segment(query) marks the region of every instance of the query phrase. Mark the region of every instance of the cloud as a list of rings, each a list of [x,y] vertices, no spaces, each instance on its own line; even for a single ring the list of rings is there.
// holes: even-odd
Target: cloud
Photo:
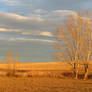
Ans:
[[[62,24],[65,20],[67,16],[72,15],[76,17],[77,17],[77,13],[75,11],[65,10],[56,10],[49,12],[46,14],[42,16],[43,15],[31,14],[29,15],[31,16],[23,16],[11,13],[8,13],[0,12],[0,28],[4,28],[3,31],[7,31],[12,32],[12,31],[16,32],[14,31],[18,32],[16,31],[20,32],[19,31],[23,34],[37,34],[35,33],[40,34],[45,36],[47,35],[51,36],[51,34],[52,34],[56,31],[56,27]],[[85,19],[87,18],[83,17],[81,17]],[[1,31],[3,30],[1,29],[0,29]],[[40,33],[43,32],[45,33]],[[49,32],[51,33],[48,33]]]
[[[12,29],[0,28],[0,32],[4,32],[15,33],[21,33],[21,31],[16,29]]]
[[[10,12],[15,13],[20,15],[24,15],[26,16],[30,14],[31,12],[32,14],[34,10],[36,14],[37,13],[39,14],[43,13],[41,14],[48,12],[46,11],[50,11],[50,12],[54,10],[61,10],[59,9],[63,10],[67,10],[67,9],[71,10],[86,9],[92,9],[91,5],[92,1],[90,0],[53,0],[55,1],[51,0],[0,0],[1,4],[3,3],[3,4],[9,13]]]
[[[50,32],[42,32],[38,31],[28,32],[22,32],[22,30],[12,29],[0,28],[0,32],[4,32],[8,33],[6,32],[12,33],[16,33],[24,35],[36,35],[34,36],[38,35],[36,36],[42,36],[53,37],[53,34]]]
[[[21,32],[22,35],[29,35],[42,36],[53,37],[53,34],[50,32],[43,32],[37,31],[35,32]]]
[[[22,32],[21,30],[13,29],[0,28],[0,32],[4,32],[8,33],[6,32],[12,33],[16,33],[24,35],[29,35],[42,36],[53,37],[53,34],[50,32],[42,32],[38,31],[32,32]]]
[[[52,33],[50,32],[41,32],[40,35],[42,36],[46,36],[53,37]]]
[[[66,17],[67,16],[70,14],[76,15],[76,12],[68,10],[56,10],[49,12],[46,14],[42,16],[40,14],[38,17],[38,14],[30,14],[30,16],[23,16],[12,13],[8,13],[0,12],[0,32],[9,32],[16,33],[24,35],[33,35],[46,36],[50,37],[54,36],[52,34],[56,31],[56,27],[62,24],[64,20]]]
[[[15,14],[9,13],[0,12],[0,27],[6,28],[9,29],[16,29],[24,31],[26,31],[30,32],[30,30],[39,30],[39,29],[41,26],[41,24],[44,20],[43,19],[35,18],[26,17]]]
[[[21,16],[16,14],[10,13],[5,14],[7,15],[7,17],[9,17],[14,18],[18,20],[22,20],[29,19],[28,17]],[[4,13],[2,13],[3,14],[4,16]]]
[[[51,43],[55,43],[57,41],[52,40],[40,39],[35,39],[23,38],[1,38],[0,36],[0,40],[3,41],[18,41],[29,42],[33,41],[38,42],[46,42]]]
[[[76,15],[76,12],[75,12],[71,10],[56,10],[52,11],[52,14],[59,15],[59,16],[63,15],[64,16],[72,14],[70,15]]]
[[[15,34],[15,33],[23,35],[29,35],[42,36],[53,37],[54,32],[56,31],[56,27],[61,25],[65,20],[67,16],[72,15],[76,18],[77,18],[77,13],[75,11],[67,10],[55,10],[51,12],[49,12],[43,16],[39,15],[39,16],[35,14],[32,15],[32,13],[28,18],[27,16],[23,16],[11,13],[8,13],[0,12],[0,32],[12,33]],[[88,19],[85,17],[80,17],[82,18],[86,20]]]
[[[32,18],[28,17],[22,16],[12,13],[8,13],[0,12],[0,16],[2,17],[6,17],[4,18],[13,20],[17,21],[15,20],[21,21],[25,21],[27,20],[32,21],[43,21],[43,19],[36,17],[33,18],[32,16]]]
[[[4,28],[0,28],[0,32],[7,32],[8,30]]]
[[[16,33],[24,35],[33,35],[44,36],[53,37],[53,33],[56,31],[56,27],[61,25],[65,20],[67,16],[72,15],[76,18],[77,18],[77,13],[75,11],[67,10],[56,10],[49,12],[46,14],[42,16],[43,15],[39,15],[39,16],[35,14],[30,14],[30,16],[23,16],[11,13],[8,13],[0,12],[0,32]],[[88,18],[84,17],[80,17],[86,20]]]
[[[64,20],[67,16],[71,15],[76,16],[78,14],[74,11],[68,10],[55,10],[53,11],[47,13],[49,14],[44,15],[45,20],[46,19],[53,20],[60,21]]]

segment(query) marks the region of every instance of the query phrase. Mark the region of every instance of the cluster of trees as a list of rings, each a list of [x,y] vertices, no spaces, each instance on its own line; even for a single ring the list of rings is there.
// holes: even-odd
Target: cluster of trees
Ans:
[[[58,41],[59,42],[55,44],[55,48],[59,49],[58,50],[54,55],[54,57],[60,61],[71,61],[72,63],[74,76],[77,80],[78,76],[79,69],[78,69],[81,62],[83,63],[84,69],[85,70],[84,73],[84,80],[87,79],[88,75],[89,63],[91,61],[92,49],[92,24],[91,13],[88,11],[85,15],[85,17],[82,16],[82,12],[79,12],[75,15],[77,16],[70,15],[64,23],[64,24],[58,27],[56,32],[55,35],[55,36]]]

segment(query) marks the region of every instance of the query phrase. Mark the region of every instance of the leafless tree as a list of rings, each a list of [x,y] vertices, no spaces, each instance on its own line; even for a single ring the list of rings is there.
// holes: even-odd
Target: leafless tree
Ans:
[[[9,75],[10,76],[12,72],[12,63],[13,61],[12,50],[10,49],[7,54],[7,65],[8,67],[7,72],[8,70],[7,75]]]
[[[19,60],[17,52],[15,58],[14,58],[12,54],[12,50],[10,49],[7,54],[7,58],[8,62],[7,60],[8,70],[7,75],[10,76],[14,76],[16,73],[17,64]]]
[[[14,61],[12,62],[13,64],[13,75],[15,75],[17,71],[17,67],[19,60],[18,54],[17,52],[15,58],[14,56]]]
[[[90,25],[91,25],[90,16],[89,11],[88,14],[87,19],[86,17],[82,17],[81,12],[79,12],[76,17],[72,15],[68,17],[68,18],[64,23],[64,24],[58,27],[56,32],[55,35],[55,36],[58,41],[58,42],[59,43],[55,44],[55,48],[56,48],[60,51],[56,51],[58,52],[54,54],[54,57],[60,61],[72,61],[72,63],[70,63],[73,67],[74,76],[77,80],[78,76],[79,68],[80,61],[81,61],[85,62],[84,66],[85,70],[84,79],[86,79],[88,74],[88,61],[90,60],[91,50],[90,51],[91,47],[91,37],[92,29]]]

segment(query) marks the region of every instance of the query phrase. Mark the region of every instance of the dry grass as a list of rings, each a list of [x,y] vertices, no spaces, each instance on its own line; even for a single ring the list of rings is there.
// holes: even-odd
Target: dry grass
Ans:
[[[87,81],[79,80],[66,79],[54,78],[36,78],[38,77],[34,78],[33,77],[31,78],[23,78],[7,77],[0,77],[0,92],[92,92],[92,80]]]
[[[46,63],[16,63],[16,68],[19,70],[68,70],[72,67],[66,62],[61,62],[63,63],[59,62],[50,62]],[[0,69],[4,69],[8,68],[8,67],[7,63],[0,63]],[[13,65],[14,64],[11,64],[11,68]],[[66,67],[67,65],[67,69]]]
[[[61,63],[55,62],[51,62],[53,63],[17,63],[16,66],[17,71],[16,76],[17,77],[13,76],[7,77],[8,76],[4,76],[2,75],[6,75],[7,71],[7,64],[5,63],[1,63],[0,66],[0,71],[1,69],[0,73],[1,77],[0,75],[0,92],[92,92],[92,80],[90,79],[86,81],[80,80],[76,80],[72,79],[72,66],[69,64],[65,62]],[[91,65],[90,63],[90,74],[91,72]],[[92,78],[92,76],[88,76],[91,78]]]

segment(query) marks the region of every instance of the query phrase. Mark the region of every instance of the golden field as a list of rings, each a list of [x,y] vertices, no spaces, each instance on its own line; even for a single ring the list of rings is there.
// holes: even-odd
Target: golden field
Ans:
[[[72,70],[72,66],[71,66],[67,63],[66,62],[62,63],[54,62],[50,62],[52,63],[0,63],[0,71],[1,69],[0,74],[3,75],[4,75],[8,72],[6,71],[13,70],[15,67],[15,70],[19,71],[16,73],[23,76],[31,75],[34,76],[38,76],[36,75],[41,76],[42,75],[43,76],[47,74],[48,76],[49,74],[52,75],[51,73],[55,74],[53,75],[57,75],[57,74],[62,72],[63,71],[71,71]],[[67,69],[66,67],[67,65]]]
[[[0,63],[0,92],[92,92],[92,79],[89,79],[85,81],[80,79],[81,80],[76,80],[71,77],[71,75],[64,75],[62,74],[67,72],[70,73],[72,72],[72,67],[69,63],[65,62],[59,63],[61,62],[51,62],[49,63],[22,63],[10,64],[10,65],[7,63]],[[8,71],[8,69],[13,69],[14,67],[15,65],[16,72],[16,76],[6,76],[6,74]],[[92,70],[91,66],[91,62],[89,68],[90,72],[89,72],[91,75],[91,70]],[[83,68],[84,67],[80,66],[82,72],[83,72]]]
[[[20,78],[10,77],[0,77],[0,92],[92,92],[92,80],[85,81],[81,80],[66,79],[54,78],[44,78],[46,77],[42,78],[40,77],[38,78],[39,77],[26,78],[22,78],[18,77]]]

